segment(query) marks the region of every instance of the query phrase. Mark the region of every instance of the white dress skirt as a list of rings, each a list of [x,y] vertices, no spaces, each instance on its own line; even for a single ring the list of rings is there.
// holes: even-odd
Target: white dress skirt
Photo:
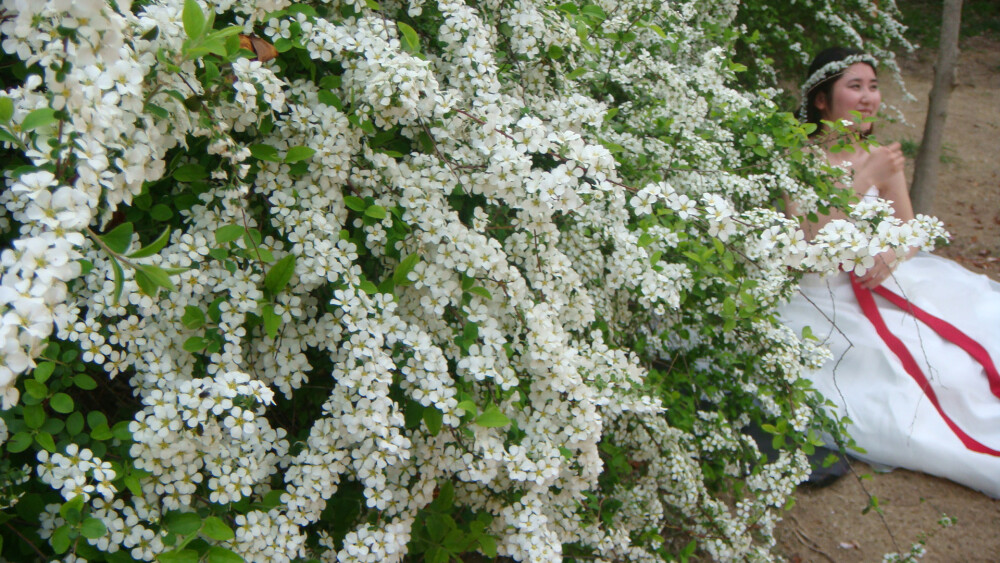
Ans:
[[[824,278],[808,274],[801,283],[801,292],[779,311],[784,322],[798,332],[808,325],[814,336],[830,348],[834,356],[819,370],[808,375],[817,390],[836,404],[837,413],[850,418],[849,432],[865,453],[851,452],[858,458],[877,465],[905,468],[944,477],[1000,499],[1000,396],[1000,380],[991,388],[987,370],[968,351],[944,338],[909,311],[892,304],[882,296],[871,294],[887,330],[903,344],[928,382],[925,390],[863,312],[846,272]],[[970,272],[953,261],[922,252],[896,268],[892,278],[883,285],[926,312],[954,326],[985,349],[995,366],[1000,366],[1000,285],[984,276]]]

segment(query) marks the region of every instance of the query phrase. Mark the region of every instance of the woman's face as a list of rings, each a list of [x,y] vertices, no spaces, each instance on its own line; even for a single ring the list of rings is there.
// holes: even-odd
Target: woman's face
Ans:
[[[825,92],[821,92],[816,96],[815,105],[820,111],[823,119],[828,121],[847,120],[853,123],[857,119],[849,112],[858,111],[864,119],[875,116],[881,104],[881,95],[878,85],[878,80],[872,67],[865,63],[859,62],[848,67],[838,80],[834,84],[828,97]],[[860,125],[860,131],[867,134],[871,129],[874,123],[869,122]]]

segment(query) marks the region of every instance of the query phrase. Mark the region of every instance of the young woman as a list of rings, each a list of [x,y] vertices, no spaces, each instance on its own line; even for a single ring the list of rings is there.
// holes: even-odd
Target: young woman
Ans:
[[[995,366],[1000,365],[1000,285],[947,259],[912,251],[900,262],[891,251],[876,257],[874,266],[860,276],[844,273],[823,278],[808,274],[801,283],[800,293],[781,311],[786,324],[798,331],[807,326],[833,352],[833,358],[809,376],[818,390],[836,405],[837,414],[850,418],[849,432],[863,451],[850,453],[877,466],[901,467],[941,476],[1000,498],[1000,377]],[[818,125],[815,137],[829,162],[850,166],[854,187],[860,197],[880,197],[891,202],[895,215],[902,220],[913,218],[899,144],[832,152],[833,135],[823,121],[847,120],[860,136],[870,135],[881,101],[874,59],[857,51],[835,48],[820,53],[811,66],[803,97],[805,120]],[[835,214],[802,224],[810,238],[824,223],[844,215]]]

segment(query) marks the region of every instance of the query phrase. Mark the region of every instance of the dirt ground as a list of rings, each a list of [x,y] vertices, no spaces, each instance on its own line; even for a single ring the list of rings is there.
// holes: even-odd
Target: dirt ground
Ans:
[[[1000,562],[1000,501],[948,481],[905,470],[877,473],[861,462],[852,462],[856,476],[847,475],[828,487],[819,489],[799,488],[796,506],[785,514],[777,533],[779,553],[794,562],[854,562],[881,561],[883,554],[907,549],[914,542],[926,539],[926,562]],[[959,262],[970,269],[1000,280],[1000,41],[978,37],[963,42],[956,87],[951,96],[945,132],[943,162],[940,169],[934,212],[945,224],[953,237],[950,245],[936,252]],[[922,134],[928,92],[932,83],[935,51],[907,55],[901,62],[905,84],[918,101],[906,103],[889,77],[882,77],[883,101],[900,107],[911,125],[895,124],[879,125],[877,135],[883,141],[901,141],[915,147]],[[862,514],[870,495],[877,498],[884,515],[873,510]],[[937,523],[944,513],[958,521],[945,529]],[[912,177],[912,162],[908,174]]]

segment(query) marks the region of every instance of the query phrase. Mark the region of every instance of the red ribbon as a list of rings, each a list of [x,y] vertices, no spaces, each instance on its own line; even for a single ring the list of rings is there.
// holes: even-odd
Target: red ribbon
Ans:
[[[982,444],[963,431],[944,411],[929,381],[905,344],[888,329],[874,300],[873,291],[903,310],[909,312],[936,332],[943,338],[959,346],[984,367],[990,385],[991,393],[1000,398],[1000,375],[988,353],[981,345],[957,328],[943,320],[930,314],[881,285],[870,291],[860,285],[855,276],[850,274],[852,289],[863,312],[872,324],[881,338],[901,362],[905,370],[916,382],[949,427],[969,450],[1000,457],[1000,452]]]

